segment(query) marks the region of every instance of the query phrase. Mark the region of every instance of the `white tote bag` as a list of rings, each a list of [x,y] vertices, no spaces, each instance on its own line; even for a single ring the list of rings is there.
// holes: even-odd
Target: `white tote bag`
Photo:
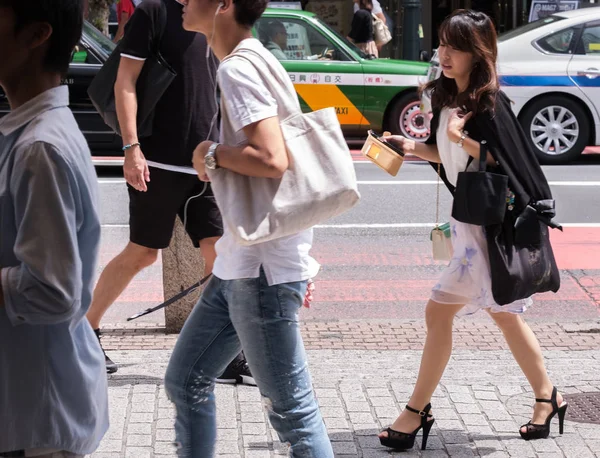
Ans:
[[[352,158],[334,109],[329,108],[306,114],[302,114],[295,90],[290,81],[284,81],[288,76],[258,53],[246,48],[237,51],[226,59],[237,56],[248,60],[257,70],[269,91],[280,105],[278,109],[281,127],[290,162],[289,168],[281,179],[261,178],[244,176],[226,169],[207,170],[224,223],[240,245],[252,245],[296,234],[326,221],[347,211],[356,205],[360,198]],[[222,101],[222,115],[227,116],[225,105]],[[285,118],[280,115],[287,114]]]
[[[385,45],[391,41],[392,37],[390,31],[388,27],[380,18],[373,14],[373,22],[374,40],[377,46],[380,47]]]

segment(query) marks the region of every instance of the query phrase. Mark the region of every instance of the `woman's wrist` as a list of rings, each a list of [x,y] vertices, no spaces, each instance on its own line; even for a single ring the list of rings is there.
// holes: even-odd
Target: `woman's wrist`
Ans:
[[[456,143],[458,143],[460,141],[463,134],[463,131],[453,129],[448,131],[448,136],[451,142]]]

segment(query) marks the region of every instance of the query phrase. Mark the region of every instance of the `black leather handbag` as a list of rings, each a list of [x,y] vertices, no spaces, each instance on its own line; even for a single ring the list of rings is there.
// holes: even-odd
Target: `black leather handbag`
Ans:
[[[153,49],[152,54],[145,62],[137,82],[136,89],[138,103],[137,118],[138,138],[149,137],[152,133],[155,107],[176,76],[176,73],[163,58],[160,52],[160,46],[166,26],[167,18],[166,7],[162,1],[157,30],[153,31]],[[88,89],[88,94],[94,106],[107,125],[117,134],[121,135],[116,109],[114,89],[121,59],[121,46],[119,43],[100,71],[92,81]]]
[[[557,292],[560,287],[560,276],[549,238],[549,226],[554,228],[563,229],[550,220],[554,215],[554,200],[546,200],[532,203],[516,218],[510,212],[503,223],[485,227],[491,273],[492,293],[495,302],[501,305],[509,304],[517,300],[528,298],[534,294],[550,291]]]
[[[482,141],[480,145],[479,171],[459,172],[455,189],[452,211],[452,217],[461,222],[474,225],[484,226],[503,223],[507,206],[506,200],[508,189],[508,176],[486,171],[487,151],[486,142]]]

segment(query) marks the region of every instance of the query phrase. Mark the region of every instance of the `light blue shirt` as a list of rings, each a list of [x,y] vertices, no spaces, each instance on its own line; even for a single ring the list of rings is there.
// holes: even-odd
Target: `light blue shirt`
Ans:
[[[108,428],[107,381],[104,358],[96,337],[85,316],[90,305],[100,237],[97,179],[88,147],[68,106],[68,88],[64,86],[47,91],[0,119],[0,269],[5,307],[0,307],[0,453],[38,448],[63,450],[78,454],[88,454],[94,451]]]

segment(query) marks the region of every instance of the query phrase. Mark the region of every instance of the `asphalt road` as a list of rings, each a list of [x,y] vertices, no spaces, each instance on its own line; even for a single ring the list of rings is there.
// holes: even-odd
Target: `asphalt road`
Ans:
[[[370,163],[357,161],[355,166],[363,199],[356,208],[316,229],[313,254],[324,266],[317,283],[318,290],[314,307],[303,316],[306,320],[329,320],[342,318],[375,319],[421,318],[429,292],[443,266],[431,259],[428,233],[435,222],[436,173],[428,164],[417,161],[406,161],[397,177],[390,177]],[[563,285],[559,294],[540,294],[535,307],[527,314],[532,320],[599,320],[598,296],[586,285],[600,277],[600,155],[586,155],[576,163],[566,166],[543,167],[557,202],[558,220],[565,225],[565,233],[553,232],[553,243],[562,273]],[[103,232],[100,269],[126,244],[128,235],[128,201],[124,181],[113,171],[101,170],[99,180],[101,192],[101,217]],[[137,311],[162,301],[161,265],[157,264],[140,275],[109,312],[107,321],[120,321]],[[441,223],[447,220],[450,208],[450,194],[441,186]],[[164,318],[159,313],[147,317],[146,321],[161,322]],[[473,319],[485,318],[483,313]]]

